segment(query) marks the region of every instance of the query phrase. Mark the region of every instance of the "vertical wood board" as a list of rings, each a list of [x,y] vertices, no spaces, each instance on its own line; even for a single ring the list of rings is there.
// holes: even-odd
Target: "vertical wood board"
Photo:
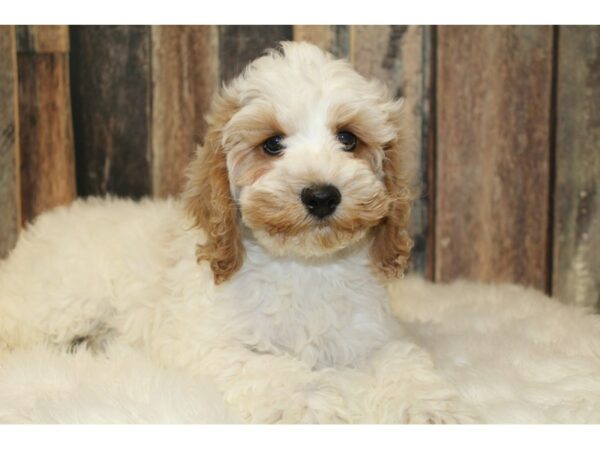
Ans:
[[[62,51],[51,52],[45,51],[39,53],[34,50],[18,53],[19,105],[19,127],[22,222],[31,221],[39,214],[56,206],[70,203],[76,197],[74,163],[74,153],[69,74],[69,55],[63,49],[69,46],[65,46],[55,48]],[[47,49],[55,47],[46,44],[46,35],[54,46],[53,35],[64,36],[67,31],[65,26],[45,27],[44,33],[40,33],[36,41],[36,46]]]
[[[292,26],[285,25],[267,26],[249,26],[227,25],[225,26],[219,26],[219,46],[220,76],[221,80],[227,82],[239,74],[248,63],[264,53],[265,49],[275,47],[279,41],[292,40],[293,36],[293,31]]]
[[[351,27],[347,25],[294,25],[293,30],[293,39],[296,41],[305,41],[316,45],[325,50],[330,52],[338,58],[349,58],[352,52],[351,43]]]
[[[510,281],[545,289],[548,281],[548,242],[551,85],[552,79],[552,27],[524,26],[509,27],[503,26],[443,26],[438,29],[437,79],[437,185],[436,206],[435,279],[444,280],[465,277],[488,281]]]
[[[205,115],[209,107],[211,97],[218,87],[218,34],[216,26],[152,26],[152,165],[153,195],[161,197],[179,194],[184,184],[184,170],[193,154],[197,144],[201,142],[206,129]]]
[[[0,100],[0,151],[0,259],[6,256],[16,242],[21,222],[19,160],[19,138],[17,94],[18,90],[17,77],[17,64],[14,26],[0,26]]]
[[[557,110],[555,203],[554,216],[553,294],[563,302],[598,308],[600,304],[600,26],[560,26],[559,30],[558,59]]]
[[[17,48],[20,53],[32,52],[37,53],[65,53],[69,52],[69,26],[40,25],[33,26],[16,26],[17,36]]]
[[[72,26],[71,30],[72,78],[73,105],[77,162],[77,183],[80,196],[112,194],[138,198],[151,194],[151,119],[150,26]]]

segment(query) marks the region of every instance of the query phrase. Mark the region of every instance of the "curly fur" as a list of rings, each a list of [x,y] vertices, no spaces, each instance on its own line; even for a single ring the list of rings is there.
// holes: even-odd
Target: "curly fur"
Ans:
[[[371,255],[375,266],[387,279],[395,279],[402,275],[407,265],[413,243],[408,232],[411,205],[414,194],[411,190],[411,173],[407,168],[412,169],[412,175],[417,171],[408,161],[402,159],[402,136],[400,132],[398,136],[385,150],[386,156],[383,162],[386,189],[394,194],[388,215],[376,229],[371,251]],[[398,130],[402,124],[397,123]]]
[[[226,280],[242,266],[244,251],[240,236],[238,211],[229,191],[229,182],[222,144],[222,129],[239,107],[236,103],[216,95],[212,103],[211,112],[207,118],[208,130],[205,139],[204,148],[199,148],[195,159],[189,166],[186,172],[188,182],[183,196],[186,201],[186,207],[189,213],[194,219],[196,226],[206,231],[208,238],[206,243],[198,245],[196,255],[198,262],[205,260],[209,262],[214,275],[214,281],[218,284]]]
[[[252,230],[260,242],[276,252],[294,251],[311,257],[323,252],[338,251],[368,234],[372,236],[371,253],[374,267],[386,278],[397,278],[404,271],[412,243],[407,233],[414,173],[414,157],[403,149],[401,102],[393,101],[384,86],[375,81],[368,82],[356,74],[346,62],[337,60],[307,44],[283,43],[281,51],[273,51],[255,61],[214,99],[208,118],[208,130],[204,148],[199,149],[195,160],[188,169],[188,183],[184,196],[187,208],[199,227],[207,231],[208,241],[198,248],[197,260],[209,260],[217,283],[225,281],[241,268],[244,254],[239,227],[239,219]],[[342,187],[347,183],[344,197],[348,198],[327,226],[314,231],[315,226],[298,200],[298,191],[314,182],[333,182]],[[265,139],[278,134],[285,135],[288,145],[282,158],[267,157],[259,147]],[[359,148],[351,155],[341,152],[332,137],[341,129],[355,133],[360,139]],[[305,99],[289,95],[289,83],[312,94]],[[381,179],[387,192],[373,188]],[[307,64],[320,70],[308,73]],[[347,91],[354,91],[354,98],[346,98]],[[367,161],[370,175],[360,161]]]
[[[209,128],[204,145],[188,169],[188,184],[182,200],[133,202],[113,199],[79,201],[39,217],[22,235],[14,252],[0,267],[0,348],[9,351],[41,343],[64,349],[87,345],[101,352],[116,344],[132,346],[146,353],[155,363],[183,371],[197,383],[209,378],[234,412],[248,422],[471,422],[475,417],[453,388],[435,373],[430,356],[408,338],[391,314],[388,295],[380,276],[397,277],[402,273],[411,246],[406,229],[410,210],[412,158],[401,143],[401,103],[393,100],[379,82],[365,80],[347,64],[307,43],[283,43],[281,48],[258,59],[216,97],[208,118]],[[330,217],[317,219],[309,215],[299,196],[302,189],[315,183],[333,183],[341,193],[341,202]],[[265,156],[261,143],[274,134],[283,134],[284,151],[278,156]],[[355,152],[346,152],[336,136],[342,129],[355,133],[360,142]]]

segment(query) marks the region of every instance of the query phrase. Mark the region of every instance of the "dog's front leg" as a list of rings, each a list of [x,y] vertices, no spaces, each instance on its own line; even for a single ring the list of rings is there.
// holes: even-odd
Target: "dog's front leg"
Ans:
[[[365,398],[365,420],[376,423],[474,423],[478,421],[476,412],[463,401],[458,392],[439,376],[428,353],[417,345],[407,340],[400,340],[390,342],[377,351],[365,365],[364,369],[369,375],[369,386]]]
[[[256,423],[345,423],[356,422],[362,413],[355,408],[353,398],[356,394],[350,389],[345,389],[338,382],[332,371],[314,371],[305,363],[289,355],[277,355],[256,353],[240,345],[215,349],[207,353],[198,364],[198,369],[213,378],[226,401],[240,412],[245,421]],[[344,380],[351,379],[349,374]]]

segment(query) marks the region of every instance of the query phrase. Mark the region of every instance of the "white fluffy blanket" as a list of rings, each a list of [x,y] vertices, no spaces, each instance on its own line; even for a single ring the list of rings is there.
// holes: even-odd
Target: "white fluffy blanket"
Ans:
[[[563,305],[533,290],[509,285],[487,285],[465,282],[437,285],[410,277],[391,286],[394,312],[420,344],[430,352],[440,374],[460,391],[466,401],[478,410],[483,421],[491,423],[600,423],[600,318],[581,309]],[[24,423],[116,423],[173,422],[178,423],[237,422],[238,418],[226,406],[208,380],[202,383],[192,383],[184,375],[156,367],[139,352],[115,345],[106,355],[93,356],[83,351],[73,354],[58,354],[42,347],[15,352],[0,359],[0,422]]]
[[[430,352],[439,373],[459,390],[467,401],[477,408],[483,420],[488,423],[600,423],[600,317],[582,309],[562,304],[534,290],[512,285],[487,285],[461,281],[446,285],[436,285],[417,279],[410,279],[392,286],[395,315],[408,326],[419,343]]]

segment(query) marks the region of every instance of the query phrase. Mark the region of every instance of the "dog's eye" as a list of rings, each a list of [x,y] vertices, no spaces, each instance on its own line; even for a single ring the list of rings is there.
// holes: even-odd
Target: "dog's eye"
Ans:
[[[356,148],[358,140],[356,136],[348,131],[342,131],[337,134],[337,138],[340,143],[342,143],[344,147],[343,150],[349,152],[353,151]]]
[[[270,155],[277,155],[281,153],[284,147],[282,146],[283,136],[279,135],[269,137],[263,144],[263,148],[266,153]]]

